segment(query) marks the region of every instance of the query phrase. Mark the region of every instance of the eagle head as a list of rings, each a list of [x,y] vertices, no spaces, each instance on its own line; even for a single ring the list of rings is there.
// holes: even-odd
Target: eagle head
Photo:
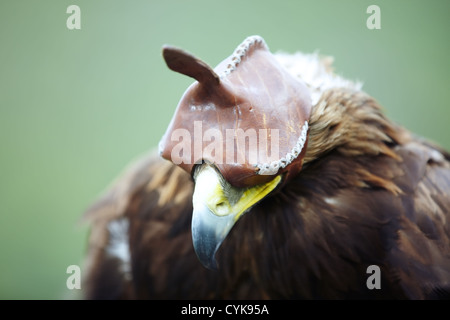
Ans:
[[[204,62],[184,50],[170,46],[163,46],[163,56],[168,67],[172,70],[191,77],[196,80],[186,91],[180,101],[169,126],[159,145],[161,156],[179,166],[193,176],[195,184],[193,199],[192,235],[194,248],[200,261],[208,268],[216,268],[215,253],[237,220],[276,189],[285,184],[301,170],[308,141],[308,123],[310,119],[313,94],[305,82],[287,70],[269,50],[264,40],[258,36],[251,36],[244,40],[231,55],[213,69]]]

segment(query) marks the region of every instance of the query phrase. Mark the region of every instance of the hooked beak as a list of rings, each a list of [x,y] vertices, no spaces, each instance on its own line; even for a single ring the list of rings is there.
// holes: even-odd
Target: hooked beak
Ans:
[[[230,185],[222,176],[219,171],[210,165],[205,163],[198,167],[194,173],[195,185],[193,200],[192,235],[194,248],[201,263],[206,267],[210,269],[217,269],[217,264],[215,255],[221,244],[238,219],[252,207],[265,197],[279,185],[281,177],[277,176],[272,180],[266,183],[246,188],[237,188]]]

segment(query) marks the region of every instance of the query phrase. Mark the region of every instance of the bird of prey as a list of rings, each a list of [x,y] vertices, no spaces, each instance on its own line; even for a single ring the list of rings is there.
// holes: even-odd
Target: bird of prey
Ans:
[[[450,297],[450,154],[435,144],[410,132],[387,118],[375,99],[363,91],[360,83],[344,79],[332,71],[332,58],[311,54],[272,53],[261,36],[251,36],[244,40],[229,57],[214,68],[184,50],[170,46],[163,47],[163,58],[170,69],[193,78],[194,82],[183,95],[159,147],[128,167],[122,175],[83,216],[91,225],[86,262],[84,283],[85,298],[92,299],[435,299]]]

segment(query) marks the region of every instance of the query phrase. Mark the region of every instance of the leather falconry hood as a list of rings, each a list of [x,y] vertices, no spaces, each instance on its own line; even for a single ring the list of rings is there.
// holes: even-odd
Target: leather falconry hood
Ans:
[[[197,80],[186,91],[180,101],[169,126],[159,145],[160,156],[173,162],[191,174],[195,165],[204,161],[214,165],[228,182],[235,187],[248,187],[270,181],[276,176],[282,174],[285,182],[300,171],[307,144],[308,126],[311,110],[311,99],[309,91],[304,83],[290,74],[278,62],[261,37],[251,36],[238,46],[232,55],[219,64],[214,70],[204,62],[181,49],[170,46],[163,46],[163,56],[169,68]]]

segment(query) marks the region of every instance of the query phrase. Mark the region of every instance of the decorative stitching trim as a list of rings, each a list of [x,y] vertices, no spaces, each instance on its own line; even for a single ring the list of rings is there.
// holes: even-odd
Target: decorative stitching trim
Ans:
[[[263,48],[268,49],[268,47],[266,43],[262,37],[256,35],[248,37],[236,48],[231,57],[231,61],[223,72],[219,77],[222,78],[233,72],[240,63],[242,59],[247,55],[250,49],[257,45]]]
[[[273,175],[277,173],[280,168],[284,168],[295,160],[301,152],[306,141],[306,137],[308,129],[308,122],[305,121],[300,135],[295,146],[291,151],[287,153],[285,157],[270,163],[258,164],[254,165],[259,169],[256,174],[263,175]],[[241,62],[244,57],[246,57],[249,51],[256,46],[263,48],[268,50],[268,46],[263,38],[257,35],[253,35],[248,37],[236,48],[231,57],[231,61],[220,76],[221,79],[235,70]]]
[[[287,153],[285,157],[280,159],[281,160],[276,160],[270,163],[260,164],[255,165],[259,170],[256,174],[263,175],[273,175],[277,173],[280,168],[284,168],[294,161],[298,157],[302,150],[306,141],[307,134],[308,128],[308,123],[309,122],[305,121],[300,136],[297,141],[296,145],[291,151]]]

